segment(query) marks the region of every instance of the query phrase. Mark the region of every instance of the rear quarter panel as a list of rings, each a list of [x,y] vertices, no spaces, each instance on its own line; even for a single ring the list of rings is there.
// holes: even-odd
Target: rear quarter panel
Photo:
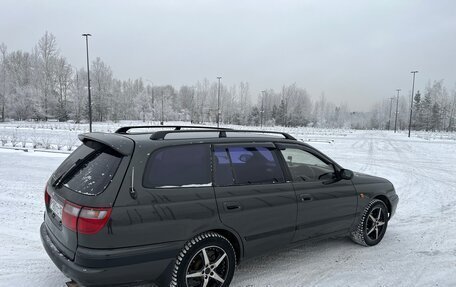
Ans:
[[[153,141],[149,144],[136,144],[135,151],[124,180],[121,186],[112,212],[110,221],[100,233],[86,241],[85,247],[98,248],[116,248],[149,245],[177,241],[182,241],[182,245],[196,234],[222,226],[219,219],[213,186],[184,188],[159,188],[151,189],[142,187],[142,180],[145,168],[149,155],[155,150],[165,145],[170,146],[169,142],[165,143]],[[129,193],[133,180],[137,197],[133,198]]]

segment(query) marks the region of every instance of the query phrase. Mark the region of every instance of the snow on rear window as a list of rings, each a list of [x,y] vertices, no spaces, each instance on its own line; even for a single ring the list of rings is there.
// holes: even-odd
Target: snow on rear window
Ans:
[[[89,195],[96,195],[104,191],[111,182],[120,163],[121,157],[113,151],[109,149],[102,149],[94,153],[87,158],[85,160],[77,169],[77,170],[70,175],[64,180],[63,185],[72,190],[79,193]]]

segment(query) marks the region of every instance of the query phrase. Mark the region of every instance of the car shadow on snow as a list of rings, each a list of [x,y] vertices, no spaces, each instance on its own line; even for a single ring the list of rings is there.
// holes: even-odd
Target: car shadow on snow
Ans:
[[[352,259],[353,254],[367,250],[366,248],[356,244],[348,238],[333,238],[316,241],[311,241],[298,243],[294,244],[289,247],[278,248],[264,255],[244,260],[240,264],[237,268],[231,286],[256,286],[250,283],[260,281],[262,277],[270,277],[276,275],[299,272],[308,265],[319,265],[327,267],[327,264],[344,264]],[[257,286],[264,286],[262,284]]]

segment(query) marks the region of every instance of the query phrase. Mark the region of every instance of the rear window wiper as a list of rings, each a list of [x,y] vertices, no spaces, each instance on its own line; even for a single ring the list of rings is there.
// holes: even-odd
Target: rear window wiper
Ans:
[[[83,161],[82,159],[78,159],[67,171],[63,173],[56,179],[54,181],[52,184],[53,187],[60,187],[60,186],[64,179],[78,167]]]

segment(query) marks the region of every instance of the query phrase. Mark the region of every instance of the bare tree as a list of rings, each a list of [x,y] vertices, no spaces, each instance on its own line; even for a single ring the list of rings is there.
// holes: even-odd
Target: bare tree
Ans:
[[[71,103],[71,110],[70,117],[75,120],[76,123],[79,123],[83,118],[87,118],[86,115],[86,111],[88,110],[87,103],[88,102],[87,97],[87,88],[85,79],[87,78],[87,72],[83,69],[79,69],[81,70],[76,71],[73,77],[72,81],[71,90],[72,88],[71,96],[72,94]]]
[[[56,65],[56,79],[57,97],[58,95],[57,102],[57,116],[60,121],[65,121],[69,119],[69,114],[68,99],[72,82],[72,73],[73,71],[71,67],[67,62],[65,58],[58,58]]]
[[[58,54],[56,39],[54,35],[46,31],[43,37],[39,41],[35,49],[35,52],[38,60],[37,67],[38,71],[36,71],[39,76],[39,86],[41,94],[42,100],[42,113],[43,117],[47,120],[50,115],[50,106],[55,106],[55,102],[51,97],[54,93],[56,74],[55,76],[56,65]]]
[[[7,48],[7,46],[3,43],[0,44],[1,62],[1,68],[2,76],[0,85],[1,85],[0,95],[1,113],[1,119],[3,123],[5,120],[6,96],[7,92],[6,84],[7,80],[6,66]]]
[[[108,100],[112,95],[111,91],[113,80],[112,72],[110,67],[106,64],[98,57],[92,64],[91,72],[92,78],[91,82],[93,81],[92,85],[93,91],[93,103],[95,115],[96,120],[100,121],[109,120],[108,109]],[[131,100],[131,97],[126,99]]]

